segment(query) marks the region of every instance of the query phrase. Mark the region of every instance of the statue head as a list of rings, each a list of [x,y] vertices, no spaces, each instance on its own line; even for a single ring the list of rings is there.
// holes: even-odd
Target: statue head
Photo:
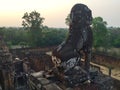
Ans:
[[[92,20],[92,16],[91,11],[86,5],[82,4],[75,4],[72,8],[70,14],[71,23],[77,25],[81,26],[86,25],[90,25]]]

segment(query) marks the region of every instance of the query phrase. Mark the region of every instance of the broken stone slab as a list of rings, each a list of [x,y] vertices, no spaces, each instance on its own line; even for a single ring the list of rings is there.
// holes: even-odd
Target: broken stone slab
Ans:
[[[62,90],[58,85],[49,81],[48,79],[44,78],[38,78],[38,81],[39,79],[45,89],[48,90]]]
[[[32,76],[38,78],[43,77],[45,72],[43,71],[39,71],[41,72],[36,72],[31,74]]]
[[[36,72],[31,74],[30,79],[30,83],[31,81],[33,85],[34,83],[35,88],[37,85],[37,88],[40,88],[38,89],[43,88],[46,90],[62,90],[56,83],[52,82],[49,80],[45,78],[43,78],[43,75],[44,71],[40,71],[42,72]]]

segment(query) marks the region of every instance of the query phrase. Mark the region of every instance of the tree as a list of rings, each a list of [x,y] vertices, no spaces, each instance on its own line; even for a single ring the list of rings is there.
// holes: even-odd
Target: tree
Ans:
[[[65,23],[68,27],[69,26],[71,21],[70,16],[70,14],[68,14],[67,18],[65,19]]]
[[[23,27],[28,29],[33,30],[42,28],[42,24],[44,19],[43,17],[40,17],[40,13],[39,13],[35,11],[30,12],[32,13],[28,13],[26,12],[22,18],[23,19],[22,24]]]
[[[107,23],[108,22],[104,21],[102,17],[95,17],[92,22],[92,26],[94,41],[94,48],[100,47],[104,47],[107,46],[107,26],[106,28]]]
[[[42,32],[42,37],[43,35],[41,42],[42,42],[42,46],[55,46],[60,44],[60,42],[61,44],[63,40],[64,41],[66,37],[66,35],[68,32],[67,33],[68,30],[60,28],[49,28],[47,29]]]
[[[22,25],[24,28],[29,30],[29,34],[30,44],[33,46],[39,46],[40,45],[41,35],[43,25],[42,25],[44,18],[39,15],[41,14],[35,11],[30,12],[32,13],[28,13],[26,12],[22,18],[23,19],[22,24]]]
[[[108,29],[110,38],[109,42],[111,45],[112,46],[118,48],[120,48],[120,28],[112,27],[110,29],[109,27],[109,31]]]

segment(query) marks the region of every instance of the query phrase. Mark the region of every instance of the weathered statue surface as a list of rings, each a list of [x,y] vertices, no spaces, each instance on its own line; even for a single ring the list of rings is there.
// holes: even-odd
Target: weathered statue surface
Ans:
[[[66,40],[61,44],[52,52],[52,56],[56,58],[53,58],[53,62],[56,64],[68,61],[70,59],[75,57],[79,57],[81,58],[80,52],[83,51],[85,54],[85,69],[88,73],[89,72],[91,56],[91,51],[93,38],[92,35],[92,31],[90,26],[92,21],[92,16],[91,11],[86,5],[82,4],[77,4],[73,6],[70,13],[70,19],[71,21],[69,27],[69,34]]]

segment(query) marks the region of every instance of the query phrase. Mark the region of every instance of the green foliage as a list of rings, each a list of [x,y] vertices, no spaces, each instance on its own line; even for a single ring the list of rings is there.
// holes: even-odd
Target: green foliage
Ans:
[[[103,20],[101,17],[97,17],[93,19],[92,23],[92,27],[94,40],[94,47],[96,48],[102,46],[103,47],[107,46],[107,42],[106,44],[107,40],[107,26],[106,28],[107,23],[104,21]]]
[[[41,14],[35,11],[30,12],[32,13],[28,13],[26,12],[22,18],[23,20],[22,24],[25,29],[30,30],[28,31],[29,35],[29,41],[30,43],[29,44],[34,47],[39,46],[40,46],[41,38],[41,34],[43,25],[42,25],[44,18],[39,15]]]
[[[65,29],[60,29],[50,28],[47,30],[43,30],[44,32],[43,31],[42,36],[41,45],[44,46],[54,46],[59,44],[64,40],[65,40],[67,32],[67,30]]]
[[[39,47],[54,46],[59,44],[66,38],[67,30],[62,28],[49,28],[46,26],[42,28],[41,36],[38,30],[38,33],[37,33],[33,35],[39,36],[35,39],[37,40],[35,41],[34,40],[32,44],[30,41],[31,39],[29,38],[31,33],[30,34],[29,30],[24,30],[21,28],[0,28],[0,35],[5,36],[3,37],[7,45],[11,48],[13,46],[25,47],[28,46],[32,47],[34,45],[34,41],[36,44],[36,46]],[[36,35],[37,34],[39,35]]]
[[[34,30],[36,30],[42,28],[42,25],[44,18],[39,15],[41,14],[35,11],[30,12],[32,13],[28,13],[26,12],[22,18],[23,19],[22,24],[23,27],[27,29]]]
[[[9,48],[12,48],[12,43],[13,42],[9,41],[8,40],[7,45]]]
[[[109,43],[110,43],[112,47],[120,48],[120,28],[117,28],[113,27],[115,28],[112,27],[110,28],[108,28],[109,36]]]
[[[59,44],[63,41],[64,41],[68,33],[68,30],[63,28],[51,28],[42,25],[44,18],[40,17],[40,14],[38,12],[34,11],[30,13],[25,13],[23,17],[23,25],[24,29],[22,28],[9,28],[1,27],[0,30],[0,35],[2,35],[5,41],[8,45],[9,47],[19,45],[17,46],[25,47],[23,46],[28,46],[33,47],[31,46],[38,47],[42,47],[55,46]],[[94,47],[97,48],[102,47],[106,49],[107,48],[111,47],[115,47],[120,48],[120,28],[111,27],[109,28],[106,27],[107,23],[101,17],[97,17],[95,18],[94,18],[92,23],[92,27],[94,38]],[[69,14],[68,17],[66,19],[66,23],[68,26],[70,21],[69,18]]]
[[[21,29],[23,28],[2,28],[4,29],[0,30],[0,34],[1,32],[5,41],[8,45],[18,45],[20,41],[21,43],[21,41],[24,42],[28,43],[28,42],[27,38],[28,40],[27,36],[27,32],[23,30]]]
[[[5,41],[8,45],[10,48],[13,44],[13,46],[16,45],[14,46],[18,45],[23,46],[25,44],[27,46],[31,46],[30,41],[29,43],[30,39],[29,32],[30,31],[24,30],[21,28],[0,28],[0,35],[2,35]],[[45,46],[43,47],[50,46],[54,46],[59,44],[63,41],[64,41],[68,33],[68,30],[67,29],[57,28],[49,28],[45,26],[45,28],[44,26],[40,36],[41,38],[41,40],[37,42],[37,45],[40,46]],[[107,37],[103,39],[105,40],[101,41],[101,42],[106,43],[106,46],[103,47],[107,47],[108,44],[110,48],[111,47],[119,47],[120,49],[120,28],[115,28],[115,27],[113,28],[108,28],[106,36]],[[96,42],[99,47],[102,47],[100,42],[98,41],[97,40],[98,39],[97,36],[98,35],[94,36],[94,40],[96,39]]]
[[[70,16],[70,14],[68,14],[67,18],[65,19],[65,23],[68,27],[69,26],[71,21]]]
[[[23,48],[27,46],[27,43],[25,42],[20,42],[19,45]]]

